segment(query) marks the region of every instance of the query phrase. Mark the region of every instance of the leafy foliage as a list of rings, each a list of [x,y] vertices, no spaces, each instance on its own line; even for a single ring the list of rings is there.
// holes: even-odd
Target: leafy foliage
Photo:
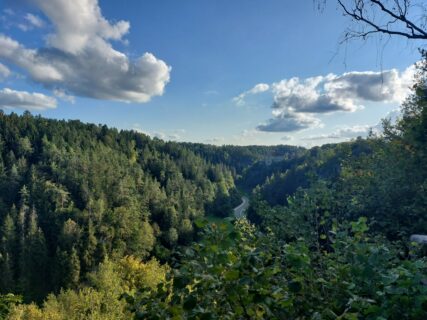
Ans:
[[[287,243],[270,234],[261,233],[244,220],[237,221],[235,230],[228,232],[225,225],[209,225],[205,230],[204,240],[187,249],[167,282],[160,284],[156,292],[142,291],[134,297],[128,297],[137,319],[285,319],[379,319],[424,319],[427,315],[427,287],[422,283],[427,271],[427,261],[423,259],[401,261],[394,247],[383,240],[367,236],[368,227],[364,217],[349,225],[333,226],[332,251],[309,248],[302,238]]]
[[[26,301],[39,301],[46,292],[53,291],[42,304],[20,304],[20,298],[13,295],[0,295],[0,313],[9,319],[366,319],[427,319],[427,263],[425,247],[408,241],[410,234],[427,230],[427,68],[426,60],[419,65],[418,80],[413,94],[403,106],[402,118],[395,124],[385,121],[383,134],[350,142],[305,150],[282,147],[272,148],[239,148],[167,143],[130,132],[118,132],[104,127],[44,120],[26,114],[22,117],[1,115],[0,204],[1,230],[0,245],[1,291],[22,293]],[[252,190],[251,205],[247,215],[250,220],[225,218],[239,197],[234,187],[234,177],[245,190]],[[267,163],[268,157],[277,152],[279,161]],[[213,214],[208,216],[211,223],[203,219],[204,213]],[[242,163],[232,163],[241,156]]]

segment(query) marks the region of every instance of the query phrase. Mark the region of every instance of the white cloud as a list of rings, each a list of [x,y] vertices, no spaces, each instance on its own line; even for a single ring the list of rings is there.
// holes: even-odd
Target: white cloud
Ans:
[[[265,124],[259,125],[257,130],[275,132],[288,132],[301,130],[319,126],[318,114],[341,112],[352,112],[364,108],[367,103],[387,103],[392,102],[401,103],[408,94],[413,81],[415,66],[411,66],[404,71],[400,73],[395,69],[379,72],[350,72],[339,75],[332,74],[302,79],[296,77],[271,84],[274,101],[272,106],[274,118]]]
[[[177,132],[176,131],[171,133],[161,132],[154,132],[150,134],[148,134],[152,137],[160,139],[166,141],[176,141],[181,139],[181,135]]]
[[[266,123],[258,125],[257,128],[259,131],[274,132],[290,132],[297,131],[314,127],[318,127],[322,124],[320,121],[309,114],[304,114],[292,112],[283,112],[275,115],[275,118],[271,119]]]
[[[263,83],[260,83],[256,85],[251,89],[249,90],[244,92],[237,96],[232,99],[238,106],[240,106],[244,105],[245,101],[245,98],[249,95],[253,95],[265,92],[269,90],[270,88],[271,87],[267,84]]]
[[[338,75],[330,74],[326,76],[311,77],[304,80],[295,77],[288,80],[284,80],[273,84],[274,102],[273,108],[292,110],[295,112],[310,113],[327,113],[339,111],[353,112],[362,107],[367,102],[401,102],[404,97],[408,94],[408,90],[414,73],[414,69],[413,65],[400,74],[396,69],[380,72],[351,72]]]
[[[7,88],[3,88],[5,89],[0,90],[0,108],[20,108],[28,110],[36,110],[40,111],[42,110],[56,108],[57,103],[56,99],[45,95],[40,93],[31,93],[24,91],[17,91]]]
[[[149,136],[152,138],[157,138],[166,141],[174,141],[181,140],[183,135],[187,132],[185,129],[175,129],[177,130],[162,132],[164,131],[155,131],[151,132],[144,130],[140,124],[139,123],[136,123],[132,124],[131,129],[135,131]]]
[[[52,84],[63,80],[62,74],[48,60],[44,61],[40,58],[37,51],[35,50],[26,49],[16,41],[6,36],[0,34],[0,57],[26,70],[34,81],[46,84]]]
[[[369,133],[369,132],[372,128],[372,126],[366,125],[356,125],[354,126],[346,126],[339,128],[336,130],[328,134],[315,135],[302,138],[302,140],[317,140],[338,139],[342,139],[346,140],[354,138],[361,136],[362,137],[366,137]]]
[[[311,141],[320,140],[347,140],[359,137],[366,137],[371,132],[375,134],[383,134],[383,120],[374,125],[365,125],[343,126],[338,128],[330,133],[317,135],[313,135],[306,137],[302,138],[302,140],[307,140]],[[396,123],[401,116],[401,109],[397,108],[387,113],[383,119],[387,119],[392,123]]]
[[[10,77],[11,72],[8,67],[0,63],[0,79],[3,79],[8,77],[9,75]]]
[[[401,102],[408,93],[408,87],[410,86],[414,73],[414,67],[410,66],[403,73],[399,73],[396,69],[380,72],[354,72],[346,73],[331,80],[326,82],[324,86],[327,94],[338,101],[344,100],[358,101],[363,102],[367,101],[380,102]]]
[[[269,90],[270,86],[267,84],[264,83],[260,83],[256,85],[247,93],[254,94],[261,93]]]
[[[273,108],[280,110],[287,110],[291,112],[306,113],[325,113],[337,111],[355,111],[357,107],[352,100],[342,97],[334,96],[325,92],[326,86],[335,76],[333,75],[329,75],[325,77],[321,76],[301,80],[297,77],[282,81],[273,84],[274,101]]]
[[[36,15],[31,13],[27,13],[24,15],[20,15],[16,13],[10,9],[6,9],[2,11],[4,14],[0,16],[0,20],[4,29],[8,29],[12,27],[16,27],[25,32],[32,30],[36,28],[42,28],[46,25],[43,19]]]
[[[105,42],[105,40],[120,40],[129,31],[130,25],[128,21],[122,21],[112,24],[103,17],[97,0],[29,0],[34,4],[48,17],[55,27],[55,33],[48,35],[48,41],[49,45],[62,51],[75,54],[83,50],[89,46],[92,41],[101,42]]]
[[[44,27],[44,21],[39,17],[33,14],[29,13],[28,12],[25,16],[25,18],[29,24],[33,27],[40,28]]]
[[[170,67],[150,53],[146,53],[136,59],[131,59],[123,53],[114,49],[111,43],[112,39],[123,41],[123,36],[128,33],[130,26],[127,21],[122,21],[112,24],[102,16],[97,0],[29,0],[40,9],[53,25],[55,31],[46,37],[46,47],[37,49],[29,49],[11,38],[0,34],[0,58],[16,65],[25,70],[31,79],[47,88],[60,90],[75,95],[100,99],[142,103],[149,101],[154,96],[158,96],[164,94],[164,89],[170,78]]]
[[[139,123],[134,123],[133,125],[132,123],[131,130],[137,131],[136,132],[144,134],[150,136],[150,133],[149,132],[144,130]]]
[[[53,92],[54,95],[62,100],[69,102],[74,104],[75,102],[75,97],[67,94],[64,90],[58,89],[54,89]]]

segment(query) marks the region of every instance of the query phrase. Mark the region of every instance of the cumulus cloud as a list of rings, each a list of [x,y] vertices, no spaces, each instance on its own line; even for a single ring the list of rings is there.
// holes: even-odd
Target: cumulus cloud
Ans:
[[[275,118],[271,119],[266,123],[258,125],[257,128],[259,131],[274,132],[290,132],[297,131],[313,127],[317,127],[321,124],[319,120],[308,114],[303,114],[291,112],[281,112],[283,113],[276,114]]]
[[[17,91],[7,88],[3,88],[5,89],[0,90],[0,108],[19,108],[29,110],[35,110],[40,111],[42,110],[56,108],[57,103],[56,99],[45,95],[40,93],[31,93],[24,91]]]
[[[245,99],[248,95],[252,95],[262,93],[267,91],[270,89],[270,85],[264,83],[260,83],[256,85],[251,89],[242,93],[239,95],[233,98],[233,102],[240,106],[244,105],[245,101]]]
[[[319,76],[301,80],[297,77],[282,81],[273,84],[274,101],[273,105],[273,109],[286,110],[293,112],[306,113],[326,113],[340,110],[347,111],[353,111],[357,109],[350,99],[339,99],[323,91],[322,86],[330,80],[334,75],[329,75],[325,77]]]
[[[259,125],[257,130],[277,132],[292,132],[315,127],[320,125],[319,114],[328,114],[336,112],[353,112],[366,106],[367,103],[385,103],[392,102],[401,103],[408,93],[414,77],[415,67],[411,66],[401,73],[395,69],[379,72],[368,71],[364,72],[350,72],[339,75],[332,74],[304,79],[297,78],[285,79],[271,85],[274,101],[272,106],[274,118],[265,124]]]
[[[164,94],[164,89],[170,78],[170,68],[167,64],[150,53],[146,53],[136,59],[131,59],[123,53],[113,48],[111,41],[124,41],[123,37],[129,32],[130,24],[126,21],[119,21],[113,24],[103,17],[97,0],[29,0],[43,12],[53,25],[54,32],[46,36],[46,47],[35,49],[29,49],[8,36],[0,35],[0,58],[21,68],[27,72],[30,79],[41,84],[46,88],[60,90],[69,94],[100,99],[142,103],[149,101],[154,96],[158,96]]]
[[[325,82],[325,92],[334,99],[346,101],[346,99],[353,101],[394,102],[401,102],[404,97],[408,94],[408,90],[410,85],[410,81],[413,77],[414,71],[413,65],[401,74],[395,69],[382,72],[350,72],[334,78],[329,81]]]
[[[399,73],[396,69],[380,72],[350,72],[339,75],[330,74],[326,76],[311,77],[304,80],[295,77],[288,80],[284,80],[273,84],[274,101],[273,108],[278,109],[286,109],[304,113],[328,113],[338,111],[343,111],[352,112],[363,106],[367,102],[401,102],[403,98],[407,95],[411,80],[414,70],[412,66],[402,73]]]

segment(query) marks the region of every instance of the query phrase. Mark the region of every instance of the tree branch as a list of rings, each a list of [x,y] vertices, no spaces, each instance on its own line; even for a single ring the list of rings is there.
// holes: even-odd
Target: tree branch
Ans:
[[[349,6],[344,4],[342,0],[337,0],[345,15],[349,16],[356,21],[362,22],[373,30],[365,31],[352,31],[346,34],[346,40],[357,37],[365,38],[367,36],[374,33],[381,33],[391,35],[396,35],[405,37],[409,39],[427,39],[427,31],[422,29],[422,27],[418,26],[408,17],[408,13],[410,6],[408,0],[403,0],[403,5],[397,0],[394,1],[397,8],[397,13],[385,6],[384,3],[379,0],[354,0],[354,5],[350,10]],[[368,2],[373,5],[389,19],[384,25],[375,22],[375,18],[371,18],[367,16],[365,6]],[[399,31],[399,23],[404,29]],[[391,27],[397,25],[397,29]]]

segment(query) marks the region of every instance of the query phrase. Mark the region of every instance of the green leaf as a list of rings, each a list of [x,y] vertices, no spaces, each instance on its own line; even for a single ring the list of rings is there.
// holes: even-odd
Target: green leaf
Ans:
[[[231,270],[227,272],[226,272],[224,276],[225,280],[230,281],[237,280],[239,277],[239,270]]]
[[[194,221],[194,223],[197,227],[201,229],[207,226],[208,222],[206,219],[201,219],[203,218],[199,219],[198,219]]]

